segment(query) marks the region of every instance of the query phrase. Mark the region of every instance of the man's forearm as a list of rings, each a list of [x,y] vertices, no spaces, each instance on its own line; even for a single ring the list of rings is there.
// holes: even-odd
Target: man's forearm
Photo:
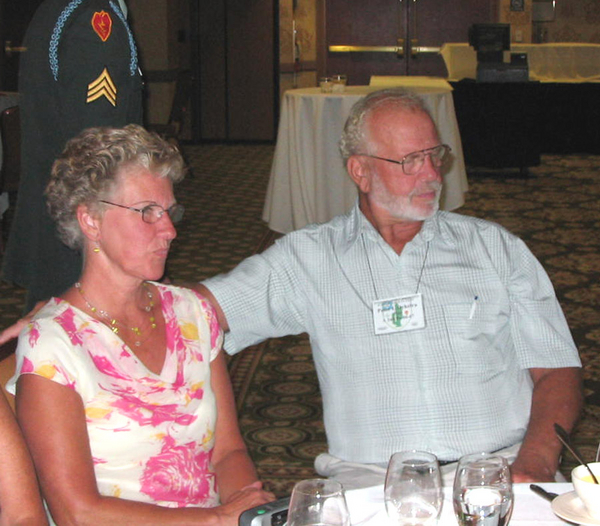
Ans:
[[[518,456],[512,467],[514,482],[545,481],[552,481],[558,468],[558,462],[562,447],[554,432],[554,423],[558,423],[568,431],[572,430],[579,416],[583,403],[583,397],[581,383],[581,369],[573,367],[556,369],[530,369],[534,384],[530,420],[524,440]]]

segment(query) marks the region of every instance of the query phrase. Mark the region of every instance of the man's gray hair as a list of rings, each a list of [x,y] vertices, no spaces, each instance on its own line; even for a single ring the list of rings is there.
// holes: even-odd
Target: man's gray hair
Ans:
[[[421,98],[414,93],[403,88],[388,88],[390,89],[379,90],[371,93],[354,104],[345,125],[339,144],[340,150],[345,166],[350,156],[360,153],[368,153],[368,131],[365,124],[370,114],[380,107],[388,105],[392,107],[424,112],[431,117]]]

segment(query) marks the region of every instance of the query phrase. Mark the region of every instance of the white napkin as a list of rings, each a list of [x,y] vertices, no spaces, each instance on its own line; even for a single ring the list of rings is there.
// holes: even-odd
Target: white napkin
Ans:
[[[389,519],[385,510],[383,485],[373,487],[346,491],[346,498],[351,518],[351,526],[385,526],[393,524]],[[528,484],[515,484],[513,488],[515,499],[513,513],[510,522],[511,526],[519,525],[554,526],[565,523],[552,512],[550,502],[533,493]],[[439,522],[439,526],[456,526],[457,522],[454,515],[452,500],[452,489],[447,487],[444,490],[444,504]],[[539,485],[552,492],[560,494],[574,490],[571,483],[545,483]]]

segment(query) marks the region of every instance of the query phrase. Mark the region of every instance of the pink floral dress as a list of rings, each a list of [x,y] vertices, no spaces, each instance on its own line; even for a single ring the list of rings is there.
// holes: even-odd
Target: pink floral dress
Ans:
[[[62,300],[53,298],[37,315],[20,337],[17,352],[17,373],[7,386],[14,393],[18,374],[37,374],[75,390],[83,400],[97,484],[102,495],[172,507],[211,507],[219,504],[215,475],[211,464],[216,418],[216,404],[210,381],[210,363],[220,351],[223,337],[213,309],[205,299],[189,290],[156,284],[160,294],[166,327],[167,351],[162,372],[158,375],[150,372],[108,327]]]

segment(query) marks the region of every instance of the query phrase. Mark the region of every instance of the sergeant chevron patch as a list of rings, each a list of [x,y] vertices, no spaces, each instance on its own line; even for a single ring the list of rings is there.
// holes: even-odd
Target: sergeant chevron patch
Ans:
[[[111,104],[116,107],[117,89],[108,72],[107,68],[106,67],[98,78],[88,85],[87,99],[85,103],[90,103],[95,101],[102,97],[106,97]]]

